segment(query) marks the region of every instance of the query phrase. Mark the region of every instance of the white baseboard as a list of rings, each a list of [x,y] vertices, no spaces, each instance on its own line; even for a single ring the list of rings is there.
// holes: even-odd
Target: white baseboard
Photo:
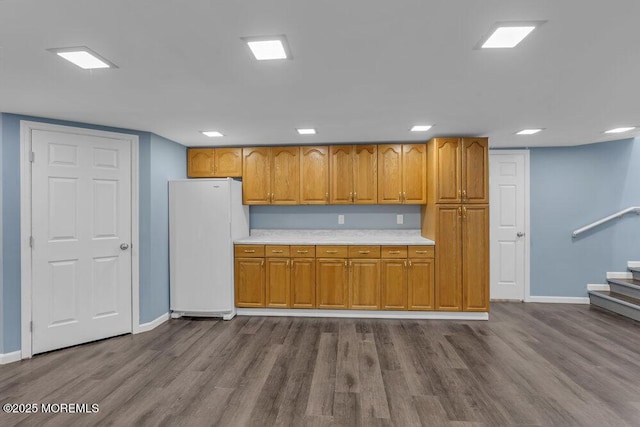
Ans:
[[[0,355],[0,365],[20,361],[21,359],[21,352],[20,350],[9,353],[1,354]]]
[[[157,318],[149,322],[141,324],[138,327],[133,333],[136,334],[145,332],[150,331],[156,328],[156,327],[169,320],[170,315],[169,313],[165,313]]]
[[[630,272],[607,272],[606,274],[606,278],[609,279],[628,279],[632,278],[632,273]]]
[[[422,319],[445,320],[488,320],[490,314],[486,312],[423,312],[401,311],[378,311],[356,310],[324,310],[302,309],[263,309],[237,308],[237,316],[264,316],[297,317],[315,317],[338,318],[368,318],[391,319]]]
[[[530,303],[551,303],[574,304],[589,304],[590,301],[588,297],[571,297],[549,296],[530,296],[524,301]]]
[[[628,261],[627,265],[629,269],[630,268],[640,268],[640,261]]]
[[[610,291],[610,286],[607,284],[587,284],[587,290],[590,291]]]

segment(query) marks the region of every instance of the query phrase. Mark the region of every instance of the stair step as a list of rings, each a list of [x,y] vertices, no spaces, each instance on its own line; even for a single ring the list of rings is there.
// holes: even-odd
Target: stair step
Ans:
[[[610,291],[588,291],[591,305],[610,311],[635,320],[640,322],[640,298],[636,298],[626,295]]]
[[[640,300],[640,280],[632,279],[607,279],[610,286],[610,291],[615,293],[622,294],[626,296],[635,298]]]

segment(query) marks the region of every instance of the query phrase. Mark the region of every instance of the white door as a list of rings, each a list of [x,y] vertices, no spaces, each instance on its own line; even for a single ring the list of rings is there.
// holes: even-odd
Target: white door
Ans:
[[[131,250],[127,247],[131,242],[131,142],[118,139],[55,131],[32,130],[32,234],[33,238],[32,259],[32,353],[38,353],[131,332]]]
[[[525,300],[525,283],[527,271],[527,254],[526,217],[528,213],[528,197],[525,186],[526,170],[528,152],[524,151],[518,152],[511,151],[503,153],[499,151],[490,153],[490,252],[491,259],[490,298],[496,300]]]

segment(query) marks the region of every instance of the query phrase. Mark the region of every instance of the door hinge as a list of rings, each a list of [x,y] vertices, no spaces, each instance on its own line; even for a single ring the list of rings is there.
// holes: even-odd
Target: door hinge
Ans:
[[[33,321],[30,321],[29,330],[31,332],[33,332]]]
[[[34,163],[35,159],[35,154],[32,150],[29,154],[29,161],[32,163]]]
[[[34,245],[34,240],[33,236],[30,236],[29,239],[29,245],[32,249]]]

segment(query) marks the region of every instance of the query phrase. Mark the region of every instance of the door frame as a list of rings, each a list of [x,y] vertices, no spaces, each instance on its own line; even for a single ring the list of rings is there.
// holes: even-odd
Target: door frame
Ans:
[[[526,238],[524,248],[524,298],[523,302],[531,302],[530,277],[530,243],[531,239],[530,232],[530,149],[491,149],[489,152],[489,166],[491,169],[491,157],[499,155],[524,155],[524,211],[525,223],[524,225]],[[490,229],[493,227],[490,223]],[[490,245],[492,243],[490,239]]]
[[[20,168],[21,190],[20,194],[21,248],[21,359],[27,359],[32,357],[32,333],[31,329],[32,313],[32,253],[30,245],[30,239],[32,232],[32,174],[30,156],[32,146],[31,141],[32,130],[37,130],[67,133],[117,139],[130,142],[131,150],[131,278],[131,307],[132,319],[131,332],[136,333],[140,331],[139,307],[139,168],[139,139],[137,135],[119,133],[31,121],[20,120]]]

